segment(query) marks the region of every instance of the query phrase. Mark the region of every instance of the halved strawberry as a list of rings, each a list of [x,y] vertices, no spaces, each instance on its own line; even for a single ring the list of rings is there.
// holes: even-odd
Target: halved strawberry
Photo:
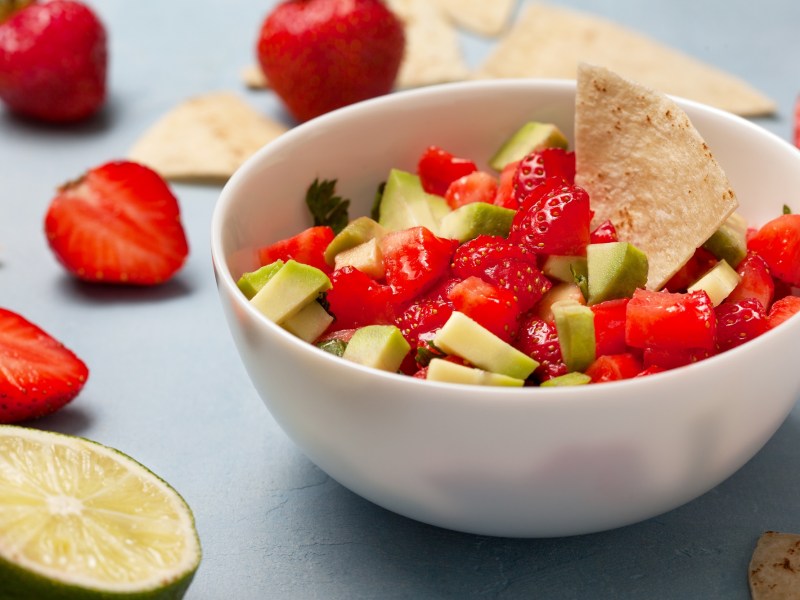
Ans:
[[[442,327],[453,312],[453,304],[445,300],[433,300],[423,299],[411,303],[395,320],[395,324],[400,330],[403,336],[411,346],[413,351],[431,341],[436,331]]]
[[[800,311],[800,297],[794,296],[786,296],[774,302],[768,315],[768,320],[770,328],[776,327]]]
[[[308,228],[295,235],[260,248],[258,252],[259,260],[262,265],[266,265],[280,259],[286,261],[290,259],[315,267],[327,273],[332,271],[331,267],[327,264],[324,258],[324,252],[335,236],[333,228],[321,225]]]
[[[395,301],[410,300],[432,288],[447,272],[455,249],[458,244],[456,240],[440,238],[424,227],[419,226],[403,230],[390,232],[381,239],[380,245],[383,256],[386,283],[391,287],[395,295]]]
[[[731,349],[757,337],[769,329],[768,319],[763,306],[757,298],[746,298],[736,302],[724,302],[715,308],[716,316],[716,340],[717,350],[721,352]]]
[[[505,341],[509,341],[515,337],[517,329],[517,320],[520,314],[520,307],[513,293],[483,280],[475,276],[471,276],[452,287],[448,296],[456,310],[466,315]]]
[[[181,222],[178,202],[165,181],[154,171],[142,165],[128,161],[113,161],[91,169],[81,177],[60,187],[47,212],[44,225],[49,244],[59,261],[75,276],[85,281],[137,285],[154,285],[170,279],[183,265],[188,254],[188,244]]]
[[[458,246],[454,254],[451,266],[454,274],[462,278],[474,275],[482,277],[488,269],[506,260],[517,260],[536,264],[536,255],[530,252],[525,248],[511,242],[500,236],[480,235]]]
[[[762,257],[768,265],[773,276],[793,286],[800,286],[800,214],[783,214],[765,224],[748,239],[748,249],[754,251]]]
[[[564,364],[555,324],[550,323],[535,315],[529,315],[522,320],[515,346],[521,351],[540,363],[534,372],[535,377],[541,382],[566,373],[568,368]]]
[[[70,350],[39,327],[18,314],[6,309],[0,309],[0,423],[13,423],[40,417],[58,410],[77,396],[86,382],[89,372],[85,364]]]
[[[444,196],[449,206],[454,209],[469,203],[478,202],[493,203],[497,194],[498,182],[494,176],[484,171],[474,171],[451,182],[446,191]]]
[[[766,310],[770,307],[775,293],[775,283],[770,274],[768,265],[760,255],[749,252],[736,268],[740,277],[737,287],[726,297],[725,302],[737,302],[749,298],[756,298]]]
[[[506,259],[486,269],[484,278],[498,286],[511,292],[518,303],[521,311],[525,312],[532,308],[552,287],[552,282],[532,263],[526,260]]]
[[[417,166],[417,172],[424,190],[429,193],[444,196],[450,184],[454,181],[477,170],[477,166],[473,161],[458,157],[434,145],[427,148],[420,157]]]
[[[534,151],[527,155],[519,162],[514,174],[513,184],[514,194],[519,202],[535,188],[544,183],[549,178],[556,178],[567,184],[573,184],[575,176],[575,153],[561,148],[554,147]]]

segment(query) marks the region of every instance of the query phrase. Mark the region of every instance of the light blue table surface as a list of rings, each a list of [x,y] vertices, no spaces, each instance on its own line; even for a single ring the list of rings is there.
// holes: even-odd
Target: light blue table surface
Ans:
[[[132,455],[173,484],[194,509],[205,558],[187,597],[191,600],[418,598],[719,598],[748,599],[747,566],[756,538],[766,529],[800,532],[800,414],[797,407],[769,443],[737,474],[695,501],[651,520],[609,532],[562,539],[499,539],[451,532],[408,520],[378,507],[347,491],[309,462],[276,425],[249,382],[225,326],[211,270],[208,227],[220,186],[175,185],[192,251],[186,267],[172,282],[154,289],[119,289],[76,284],[55,261],[43,235],[43,216],[56,186],[109,159],[123,157],[136,138],[158,117],[190,95],[224,89],[235,90],[260,110],[282,120],[288,118],[270,93],[250,91],[241,84],[240,69],[252,63],[256,31],[274,2],[249,0],[172,0],[161,2],[94,0],[93,4],[110,31],[110,104],[101,116],[81,126],[58,128],[37,126],[0,111],[0,306],[18,311],[56,336],[85,360],[92,372],[83,393],[66,409],[35,424],[39,427],[89,437]],[[795,0],[721,1],[564,0],[563,4],[612,18],[750,81],[780,105],[776,116],[756,122],[787,140],[791,136],[793,103],[800,90],[800,3]],[[473,65],[485,54],[491,43],[465,35],[464,50]]]

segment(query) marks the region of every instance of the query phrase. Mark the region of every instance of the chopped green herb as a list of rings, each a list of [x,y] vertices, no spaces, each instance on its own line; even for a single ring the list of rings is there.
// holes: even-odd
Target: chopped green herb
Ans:
[[[785,215],[792,214],[791,208],[787,205],[783,205],[783,214]]]
[[[380,206],[385,188],[386,186],[386,182],[382,182],[378,187],[374,199],[373,204],[370,215],[373,220],[379,221],[380,217]]]
[[[343,355],[345,350],[347,346],[346,342],[340,339],[331,339],[320,343],[316,346],[327,352],[340,357]]]
[[[347,224],[349,220],[348,211],[350,201],[334,194],[337,180],[323,180],[315,179],[306,192],[306,203],[313,218],[315,226],[330,226],[336,234],[340,232]]]
[[[418,347],[415,359],[417,363],[420,367],[424,367],[428,365],[433,358],[441,358],[447,355],[445,353],[430,342],[427,343]]]

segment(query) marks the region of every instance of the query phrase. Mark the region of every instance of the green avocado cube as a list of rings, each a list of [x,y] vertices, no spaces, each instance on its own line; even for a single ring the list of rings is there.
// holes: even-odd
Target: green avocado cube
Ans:
[[[438,235],[441,216],[444,212],[449,212],[449,208],[444,198],[425,192],[423,188],[419,177],[415,174],[392,168],[387,179],[379,205],[379,224],[384,228],[391,231],[402,230],[417,226],[423,226]]]
[[[492,168],[499,172],[509,163],[520,160],[533,151],[539,150],[550,147],[568,148],[568,140],[555,124],[531,121],[526,123],[507,139],[488,162]]]
[[[648,263],[647,256],[640,250],[628,242],[611,242],[587,245],[588,301],[590,305],[599,303],[607,300],[631,297],[635,289],[644,287],[647,281],[648,271]]]
[[[271,278],[275,274],[284,266],[283,260],[277,260],[254,271],[242,274],[236,284],[244,294],[249,301]]]
[[[324,252],[324,259],[329,266],[334,266],[336,255],[342,252],[353,248],[367,242],[372,239],[380,239],[385,233],[385,229],[379,223],[368,217],[364,216],[355,219],[346,225],[333,239],[326,248]]]
[[[299,312],[304,307],[311,302],[315,301],[319,294],[331,287],[331,281],[321,269],[289,259],[250,300],[251,304],[268,318],[278,324]]]
[[[741,280],[740,275],[724,260],[720,260],[717,264],[708,271],[694,283],[687,288],[687,291],[692,292],[702,290],[706,292],[715,307],[722,303],[727,296],[734,290]]]
[[[589,384],[591,381],[591,377],[582,372],[574,371],[547,380],[541,383],[539,387],[563,387]]]
[[[596,352],[596,345],[594,323],[594,314],[591,308],[573,300],[562,300],[553,304],[552,309],[563,360],[569,371],[583,371],[595,360]]]
[[[484,202],[473,202],[461,206],[451,211],[441,220],[440,231],[440,236],[457,240],[462,243],[481,235],[487,235],[507,237],[516,211]]]
[[[286,318],[280,325],[285,329],[294,335],[307,342],[312,343],[323,333],[333,321],[333,316],[328,313],[318,301],[312,301],[299,310],[296,314]]]
[[[745,219],[737,213],[733,213],[702,246],[720,260],[724,260],[735,269],[747,254],[747,244],[746,237],[748,225]]]
[[[342,356],[345,359],[370,367],[396,373],[411,348],[409,343],[405,339],[399,329],[393,325],[369,325],[357,329],[348,343]]]
[[[494,373],[477,368],[458,364],[439,358],[434,358],[429,363],[426,376],[426,380],[454,383],[489,386],[522,387],[524,384],[524,380],[497,373]]]

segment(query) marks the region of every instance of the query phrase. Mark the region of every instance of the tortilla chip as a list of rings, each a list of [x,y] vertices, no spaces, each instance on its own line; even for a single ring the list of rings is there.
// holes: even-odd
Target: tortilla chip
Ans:
[[[406,44],[405,53],[396,82],[396,87],[402,89],[461,80],[468,77],[469,71],[459,44],[458,34],[439,5],[429,0],[389,0],[388,4],[390,8],[405,24]]]
[[[219,181],[224,183],[239,166],[257,150],[286,131],[288,127],[257,112],[235,94],[228,92],[218,92],[192,98],[179,105],[160,119],[134,144],[129,153],[130,159],[147,165],[169,180]]]
[[[586,13],[536,3],[528,6],[509,32],[476,71],[478,78],[514,77],[575,78],[577,65],[582,62],[601,64],[625,77],[666,93],[688,98],[745,116],[773,114],[777,109],[776,103],[740,79],[612,22]]]
[[[576,183],[589,192],[596,224],[608,219],[615,225],[620,239],[631,243],[647,255],[649,264],[647,289],[660,289],[668,280],[719,227],[739,205],[727,178],[706,144],[682,109],[665,95],[625,79],[605,68],[581,64],[578,71],[575,124]]]
[[[761,535],[757,543],[749,565],[748,578],[752,600],[800,600],[800,534],[781,533],[772,531],[767,531]]]
[[[509,23],[516,4],[516,0],[438,0],[438,4],[443,8],[448,17],[457,26],[480,35],[490,37],[497,36],[505,30]]]
[[[255,64],[245,67],[241,72],[241,78],[247,88],[256,90],[268,89],[269,85],[267,79],[260,66]]]

